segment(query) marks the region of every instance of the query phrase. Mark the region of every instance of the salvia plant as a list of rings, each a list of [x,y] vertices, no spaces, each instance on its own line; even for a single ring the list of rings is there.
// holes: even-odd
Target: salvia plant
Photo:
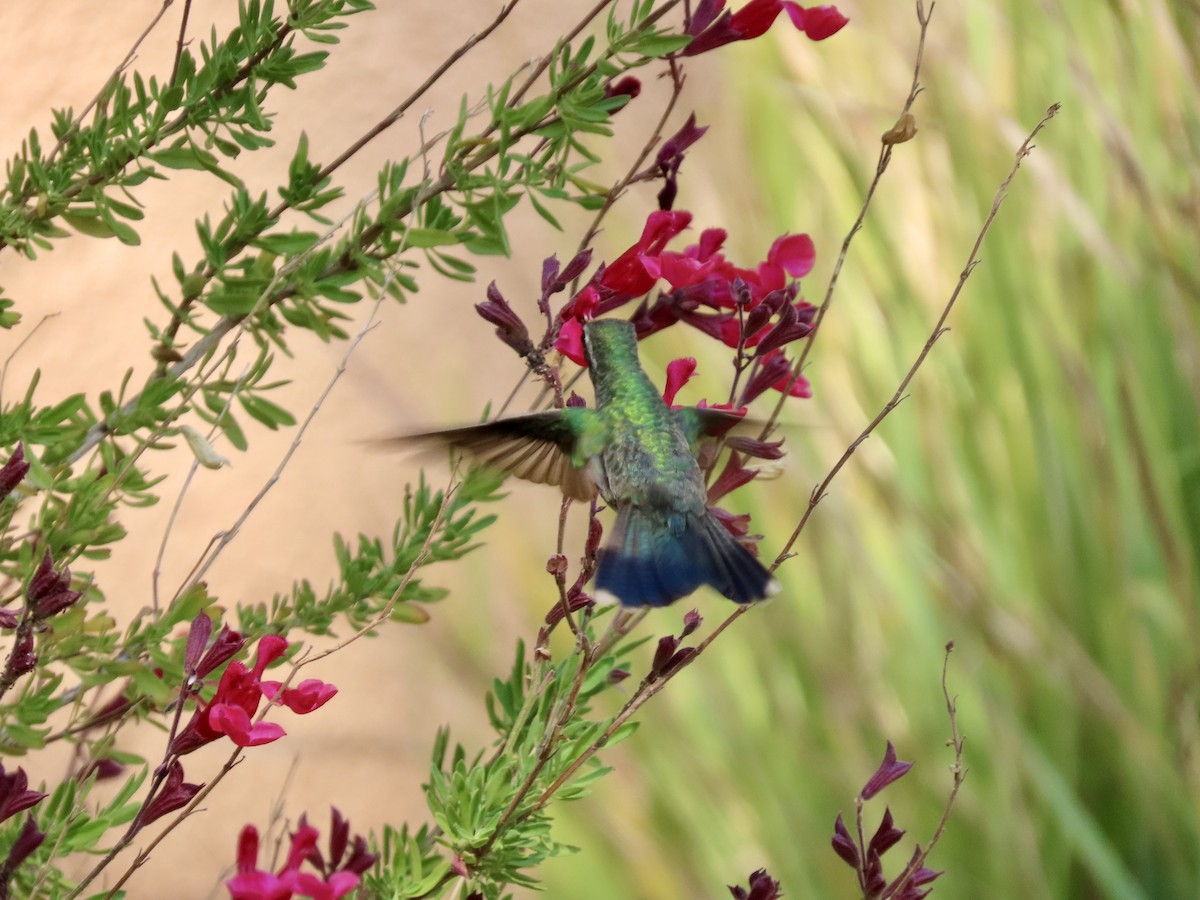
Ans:
[[[172,254],[168,278],[153,281],[162,312],[145,323],[150,364],[90,393],[46,398],[35,377],[22,392],[0,397],[0,629],[7,647],[0,678],[0,897],[137,897],[137,870],[164,840],[181,840],[243,755],[287,737],[288,720],[336,702],[337,688],[320,677],[320,660],[382,629],[424,623],[436,601],[453,618],[456,600],[430,581],[425,566],[464,558],[493,526],[504,471],[561,483],[570,461],[541,459],[559,474],[464,443],[469,456],[441,488],[424,477],[410,487],[394,528],[385,536],[332,537],[340,575],[325,591],[301,580],[257,605],[220,599],[204,576],[238,531],[226,530],[173,594],[155,587],[142,612],[125,622],[106,614],[105,584],[88,567],[126,537],[119,512],[163,498],[162,453],[189,453],[197,466],[222,467],[225,453],[247,453],[257,430],[306,428],[277,399],[276,361],[303,331],[352,350],[365,335],[363,304],[410,303],[419,286],[445,279],[475,283],[488,257],[510,251],[509,213],[527,204],[554,234],[571,206],[592,216],[568,260],[546,253],[537,298],[510,298],[496,281],[479,289],[478,321],[515,353],[512,380],[541,385],[532,411],[572,413],[588,404],[573,388],[588,361],[588,322],[625,317],[637,339],[671,329],[681,350],[714,341],[729,354],[728,378],[706,380],[698,421],[740,425],[691,434],[709,513],[747,551],[761,552],[751,519],[726,507],[730,495],[779,468],[785,441],[776,426],[785,405],[820,388],[808,359],[859,220],[848,230],[829,286],[817,292],[805,280],[831,238],[783,233],[759,259],[736,260],[724,250],[727,232],[686,212],[686,155],[713,127],[686,113],[685,73],[695,58],[762,35],[774,24],[825,42],[849,22],[835,7],[757,0],[730,11],[722,0],[597,1],[555,45],[505,79],[463,99],[454,125],[381,167],[371,193],[354,200],[339,182],[341,166],[418,105],[441,76],[499,28],[521,0],[507,1],[408,98],[331,160],[315,160],[301,136],[275,190],[244,182],[229,167],[233,158],[272,146],[272,108],[281,90],[297,90],[338,51],[339,32],[378,15],[368,0],[238,0],[237,24],[224,33],[190,34],[190,2],[177,9],[178,48],[169,72],[139,72],[134,49],[82,110],[55,110],[48,132],[34,129],[8,157],[0,199],[0,253],[39,259],[69,238],[139,243],[143,186],[187,170],[205,174],[224,196],[195,225],[196,247]],[[234,899],[496,897],[537,884],[539,863],[568,849],[555,834],[554,806],[585,795],[606,772],[605,750],[634,734],[642,708],[754,605],[714,608],[722,620],[709,630],[695,609],[676,619],[638,607],[599,607],[593,586],[609,521],[593,491],[591,503],[567,495],[547,567],[555,593],[539,630],[517,646],[510,672],[496,679],[483,707],[496,737],[488,747],[466,748],[443,729],[432,735],[427,821],[361,835],[334,806],[330,820],[299,814],[285,839],[269,843],[252,820],[230,828],[224,885]],[[881,860],[902,838],[889,809],[867,839],[862,806],[908,770],[889,743],[884,762],[859,795],[854,833],[838,815],[832,848],[855,871],[845,896],[918,898],[930,890],[929,843],[889,878]],[[833,477],[900,398],[937,338],[975,260],[973,250],[955,292],[897,393],[829,471],[767,569],[782,566]],[[642,147],[614,146],[611,121],[638,98],[647,77],[671,85],[653,133]],[[592,242],[615,204],[632,204],[636,183],[655,186],[655,207],[629,211],[646,224],[626,250],[602,261]],[[921,48],[910,91],[884,136],[863,216],[896,148],[915,135]],[[698,367],[687,353],[660,372],[646,364],[667,408]],[[727,890],[733,897],[769,900],[786,890],[763,868]],[[56,783],[39,772],[40,750],[69,744],[70,772]],[[161,731],[157,755],[145,758],[126,749],[126,734],[145,727]],[[16,334],[31,298],[0,296],[0,325]],[[226,763],[210,770],[193,763],[192,752],[213,743],[227,750]],[[599,185],[592,170],[605,158],[627,173],[613,184]],[[962,779],[962,745],[947,692],[956,755],[951,803]],[[917,45],[923,49],[933,5],[917,4]],[[614,714],[596,699],[619,684],[626,700]],[[581,545],[566,540],[571,515],[587,519]],[[167,0],[139,42],[155,35],[175,5]]]

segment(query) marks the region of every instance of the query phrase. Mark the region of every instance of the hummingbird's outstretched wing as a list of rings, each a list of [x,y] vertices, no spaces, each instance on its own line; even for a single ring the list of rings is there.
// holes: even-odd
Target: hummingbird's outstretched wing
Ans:
[[[580,453],[581,437],[589,418],[580,414],[592,412],[581,408],[564,411],[553,411],[508,418],[478,425],[385,439],[374,443],[385,446],[405,448],[423,445],[440,445],[465,452],[484,465],[532,482],[559,486],[567,496],[580,500],[590,500],[596,495],[596,485],[588,469],[586,456]]]

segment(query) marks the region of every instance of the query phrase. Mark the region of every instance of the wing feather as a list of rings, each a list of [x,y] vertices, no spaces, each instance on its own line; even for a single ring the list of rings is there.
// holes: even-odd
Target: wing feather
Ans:
[[[561,410],[509,418],[479,425],[384,439],[374,443],[387,447],[441,446],[467,453],[488,467],[532,482],[557,486],[569,497],[588,501],[596,495],[596,486],[585,462],[578,467],[573,462],[581,429],[587,426],[591,410],[571,409],[569,419]]]

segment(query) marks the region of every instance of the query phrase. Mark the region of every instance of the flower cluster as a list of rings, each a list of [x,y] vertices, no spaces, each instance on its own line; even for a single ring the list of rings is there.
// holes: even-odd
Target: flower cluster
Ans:
[[[780,883],[771,877],[765,869],[759,869],[751,874],[748,889],[737,886],[728,886],[731,894],[735,900],[778,900],[784,896],[782,892]]]
[[[13,646],[5,663],[2,681],[7,687],[17,678],[33,670],[37,663],[38,657],[35,648],[35,632],[43,629],[45,621],[74,606],[83,595],[81,591],[71,589],[71,575],[69,567],[56,571],[51,549],[47,548],[25,591],[25,608],[22,616],[9,609],[0,608],[0,629],[16,629]],[[28,465],[20,459],[20,448],[9,463],[17,462],[27,470]]]
[[[812,271],[816,251],[809,235],[783,235],[775,241],[762,262],[751,268],[737,267],[720,252],[728,234],[722,229],[705,229],[696,243],[680,251],[668,250],[669,243],[692,223],[690,212],[661,210],[650,213],[640,239],[594,277],[561,311],[562,324],[554,347],[577,364],[586,365],[582,337],[584,320],[641,299],[632,317],[640,339],[681,321],[737,350],[750,374],[736,402],[743,407],[769,389],[786,391],[792,396],[807,397],[812,394],[806,379],[794,377],[783,347],[810,334],[816,307],[798,298],[799,288],[796,281]],[[662,281],[668,286],[651,302],[647,296]]]
[[[680,647],[681,643],[699,628],[703,620],[697,610],[690,610],[684,617],[682,630],[678,637],[671,635],[664,636],[659,640],[646,681],[650,683],[671,674],[685,664],[697,651],[695,647]]]
[[[182,756],[226,735],[239,747],[255,746],[272,742],[285,735],[285,730],[277,724],[263,721],[252,722],[262,698],[279,702],[298,714],[310,713],[336,695],[336,687],[316,679],[305,680],[294,688],[282,689],[281,683],[261,680],[265,668],[286,653],[288,642],[282,636],[268,635],[260,639],[253,669],[238,661],[230,663],[221,678],[214,696],[208,703],[200,699],[192,719],[173,741],[171,751],[176,756]],[[194,678],[201,679],[225,659],[237,652],[243,642],[235,632],[223,629],[209,652],[195,664]],[[201,615],[193,626],[203,629],[198,620],[208,617]],[[189,635],[189,649],[194,645]]]
[[[362,874],[375,863],[378,855],[369,853],[364,837],[355,836],[351,843],[349,822],[333,807],[328,860],[317,846],[319,832],[301,816],[297,830],[292,834],[288,854],[282,867],[275,873],[258,868],[259,834],[253,825],[246,825],[239,836],[237,856],[237,874],[226,882],[232,900],[287,900],[295,895],[321,900],[339,900],[357,887]],[[307,862],[314,871],[302,871],[302,866]]]
[[[900,841],[906,831],[895,827],[890,808],[886,808],[880,824],[866,846],[853,837],[839,813],[835,822],[832,846],[837,855],[855,870],[864,898],[887,898],[891,900],[920,900],[932,890],[926,886],[942,874],[924,866],[922,849],[918,846],[903,871],[889,883],[883,875],[882,856]],[[858,834],[862,835],[861,818],[862,804],[905,775],[912,768],[913,763],[899,760],[890,740],[886,747],[884,759],[858,794],[859,823]]]

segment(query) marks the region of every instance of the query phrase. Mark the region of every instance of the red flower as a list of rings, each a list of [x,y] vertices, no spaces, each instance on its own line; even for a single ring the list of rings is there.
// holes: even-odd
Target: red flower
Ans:
[[[38,620],[44,620],[70,607],[82,597],[82,592],[70,590],[71,574],[69,568],[63,568],[61,572],[54,572],[54,561],[48,547],[27,589],[27,606],[32,609],[34,618]]]
[[[248,824],[239,835],[237,858],[237,866],[238,874],[226,882],[233,900],[289,900],[293,892],[289,881],[281,877],[257,869],[258,845],[259,841],[257,830]]]
[[[678,392],[690,379],[695,373],[698,364],[694,358],[688,357],[675,360],[668,364],[667,371],[667,379],[663,394],[664,403],[669,406],[673,406],[675,397]]]
[[[45,793],[34,791],[28,789],[28,777],[22,768],[18,767],[11,775],[5,773],[3,765],[0,763],[0,821],[5,820],[22,811],[36,804],[46,797]]]
[[[584,288],[562,308],[559,314],[562,321],[554,348],[580,366],[587,367],[583,339],[583,322],[594,317],[600,305],[599,293],[595,285],[589,284]]]
[[[747,469],[742,463],[737,453],[731,454],[725,467],[721,473],[708,488],[707,500],[711,504],[732,491],[748,483],[758,474],[756,469]]]
[[[815,259],[815,246],[809,235],[804,234],[784,235],[776,239],[768,253],[767,261],[758,267],[759,285],[767,291],[782,289],[786,283],[784,273],[794,279],[802,278],[812,270]]]
[[[889,785],[905,775],[912,767],[914,763],[898,760],[896,752],[892,743],[888,741],[886,745],[884,759],[860,792],[862,800],[869,800]]]
[[[600,279],[600,285],[613,295],[623,296],[620,302],[643,295],[653,288],[658,278],[657,267],[653,275],[648,271],[646,262],[660,255],[669,241],[689,226],[692,218],[691,213],[680,211],[655,211],[649,215],[640,239],[607,267]]]
[[[316,679],[306,679],[294,688],[283,690],[279,701],[297,714],[306,714],[320,708],[337,693],[337,687]],[[281,684],[277,682],[262,682],[261,686],[264,695],[273,700],[277,697]]]
[[[773,350],[762,357],[759,369],[750,380],[743,393],[743,402],[748,403],[755,399],[769,388],[781,391],[787,390],[789,396],[805,398],[811,397],[811,385],[802,374],[792,381],[792,366],[782,352]]]
[[[334,809],[329,863],[328,868],[317,845],[318,832],[301,817],[297,831],[293,833],[286,861],[277,874],[258,869],[258,832],[252,825],[245,826],[238,838],[237,874],[225,882],[233,900],[288,900],[295,894],[319,900],[338,900],[351,892],[359,883],[361,873],[374,864],[377,857],[367,852],[365,839],[355,836],[352,853],[347,857],[346,852],[349,842],[349,823]],[[300,871],[306,860],[319,872]]]
[[[191,721],[175,739],[172,748],[177,757],[186,754],[225,735],[240,747],[255,746],[274,741],[287,734],[282,727],[272,722],[252,722],[262,697],[274,698],[280,687],[279,682],[263,682],[261,677],[267,666],[286,651],[287,641],[278,635],[267,635],[259,641],[255,666],[251,671],[240,660],[230,663],[221,678],[215,696],[206,704],[201,700]],[[297,688],[283,692],[282,702],[294,711],[300,713],[310,712],[327,702],[337,691],[333,686],[313,679],[301,683]]]
[[[583,325],[580,320],[572,318],[564,321],[559,331],[559,335],[554,344],[554,348],[578,365],[586,367],[587,363],[583,341]]]
[[[786,11],[794,27],[803,32],[812,40],[817,41],[830,37],[850,21],[833,6],[821,6],[807,9],[790,0],[751,0],[736,13],[722,12],[725,0],[707,0],[699,5],[687,31],[694,36],[694,40],[683,52],[683,56],[695,56],[733,42],[757,38],[767,31],[781,12]]]
[[[203,784],[184,783],[184,770],[178,759],[174,759],[169,766],[167,776],[160,790],[147,806],[138,822],[138,829],[185,805],[202,789]]]
[[[672,210],[678,191],[678,173],[683,160],[685,151],[705,134],[707,127],[697,128],[694,112],[678,133],[663,143],[656,157],[658,172],[665,182],[657,197],[659,210]]]
[[[7,496],[24,478],[30,468],[31,464],[25,460],[23,443],[18,443],[9,459],[0,469],[0,500]]]
[[[835,6],[827,5],[805,9],[793,3],[786,3],[785,8],[797,29],[804,31],[812,41],[821,41],[840,31],[850,20],[841,14]]]

